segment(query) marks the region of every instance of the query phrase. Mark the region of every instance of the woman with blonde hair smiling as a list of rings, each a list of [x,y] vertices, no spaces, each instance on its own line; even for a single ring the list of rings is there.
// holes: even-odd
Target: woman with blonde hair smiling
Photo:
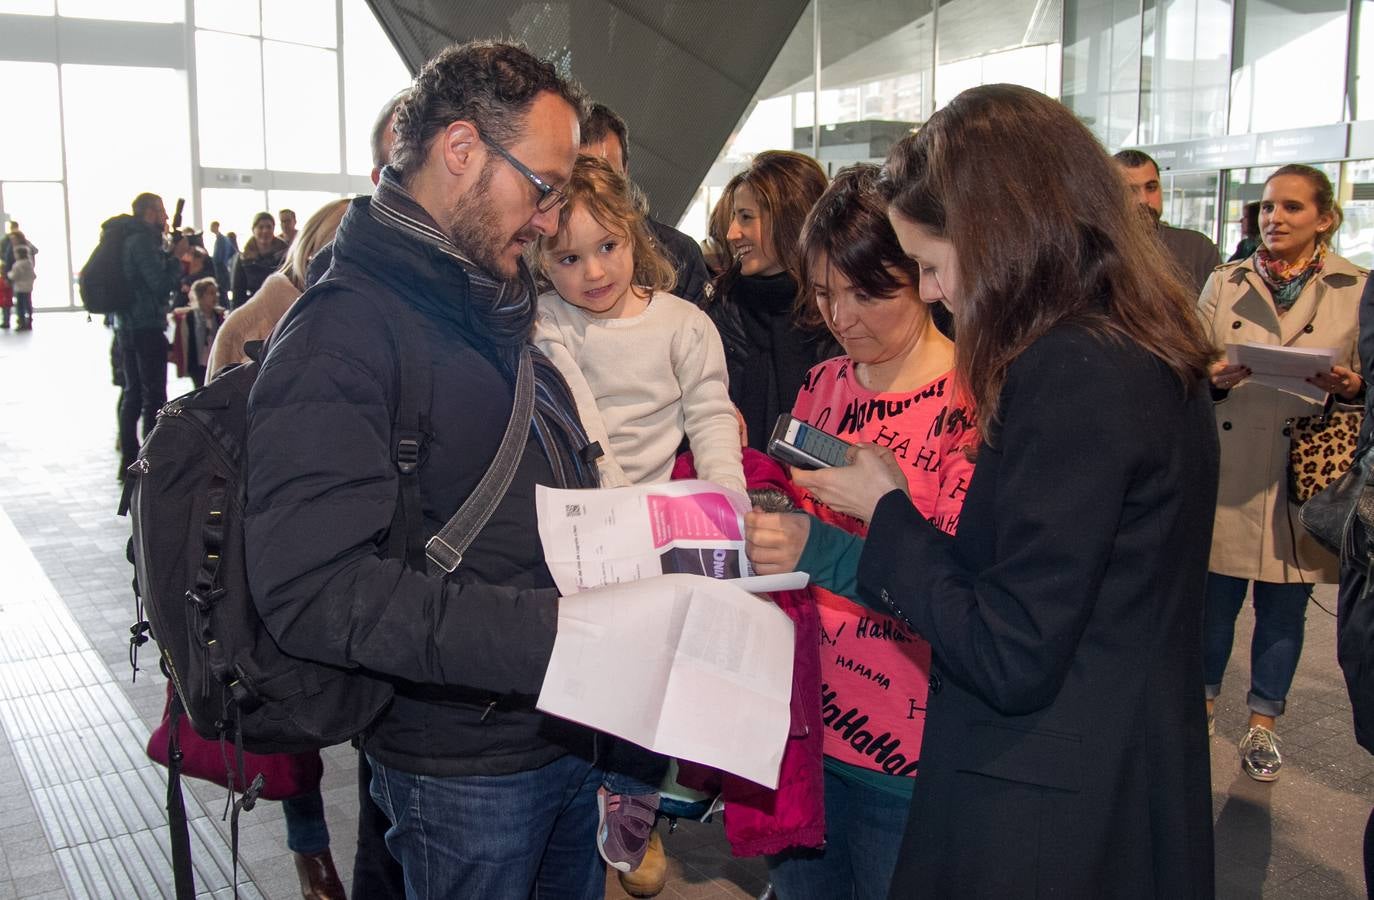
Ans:
[[[244,350],[245,343],[265,340],[277,323],[306,288],[306,273],[310,258],[323,247],[331,242],[350,201],[340,198],[327,204],[312,215],[297,235],[281,268],[267,277],[258,291],[247,303],[231,312],[220,329],[211,352],[208,370],[211,378],[227,365],[246,362],[250,359]]]

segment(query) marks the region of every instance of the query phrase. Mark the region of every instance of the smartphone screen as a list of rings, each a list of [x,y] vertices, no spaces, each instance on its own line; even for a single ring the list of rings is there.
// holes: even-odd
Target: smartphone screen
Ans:
[[[843,441],[793,417],[788,427],[786,440],[795,447],[831,466],[843,466],[847,464],[847,444]]]

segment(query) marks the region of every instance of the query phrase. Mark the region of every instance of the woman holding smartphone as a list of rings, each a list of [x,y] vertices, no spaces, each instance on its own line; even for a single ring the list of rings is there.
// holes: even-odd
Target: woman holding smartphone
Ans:
[[[954,344],[935,326],[934,307],[920,299],[918,266],[903,253],[877,191],[878,167],[860,164],[840,171],[807,217],[799,241],[801,272],[798,317],[804,327],[826,327],[846,352],[810,369],[796,398],[791,416],[847,442],[873,441],[892,448],[914,509],[952,535],[973,468],[972,450],[977,438],[971,411],[959,398],[954,372]],[[821,850],[798,849],[768,858],[773,884],[781,898],[885,897],[896,863],[921,753],[930,668],[930,645],[894,617],[866,609],[852,598],[852,582],[814,589],[822,629],[821,656],[826,844]],[[822,521],[836,525],[844,536],[865,534],[865,523],[816,501],[804,506]],[[862,728],[848,725],[863,718]]]
[[[1063,105],[1025,87],[990,85],[966,90],[890,153],[883,186],[890,219],[904,250],[919,264],[921,297],[948,303],[957,323],[956,371],[976,407],[982,438],[956,536],[945,534],[910,504],[905,473],[889,448],[861,444],[848,466],[794,474],[796,481],[831,507],[870,522],[857,555],[857,594],[929,641],[932,653],[925,737],[891,897],[1211,897],[1213,884],[1209,759],[1202,698],[1201,617],[1219,455],[1205,379],[1212,354],[1184,288],[1129,200],[1114,164],[1088,130]],[[798,566],[827,588],[845,573],[809,558],[827,528],[805,517],[752,513],[748,521],[751,558],[762,573]]]

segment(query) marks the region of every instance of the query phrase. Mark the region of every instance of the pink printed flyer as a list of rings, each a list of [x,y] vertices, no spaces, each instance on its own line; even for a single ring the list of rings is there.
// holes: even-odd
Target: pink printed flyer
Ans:
[[[751,507],[747,496],[705,481],[687,480],[651,485],[571,491],[539,486],[536,501],[540,535],[547,564],[560,590],[566,594],[605,585],[650,578],[665,574],[682,574],[743,583],[751,591],[783,590],[806,584],[806,576],[799,573],[765,577],[754,575],[744,551],[743,516]]]

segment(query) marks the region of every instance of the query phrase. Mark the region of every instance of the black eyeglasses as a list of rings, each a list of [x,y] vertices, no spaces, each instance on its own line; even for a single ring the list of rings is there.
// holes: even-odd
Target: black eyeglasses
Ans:
[[[536,208],[539,213],[546,213],[560,207],[567,199],[564,192],[550,185],[517,159],[498,143],[482,134],[481,140],[533,184],[538,193]]]

